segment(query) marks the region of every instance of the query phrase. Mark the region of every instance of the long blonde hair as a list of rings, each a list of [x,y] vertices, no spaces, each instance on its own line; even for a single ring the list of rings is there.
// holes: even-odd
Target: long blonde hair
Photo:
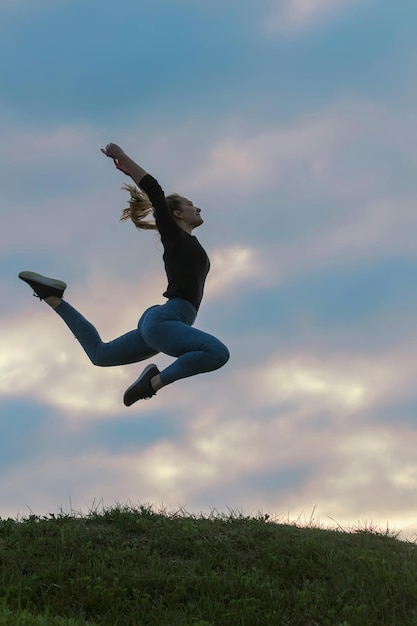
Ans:
[[[121,221],[125,221],[131,219],[135,226],[140,230],[158,230],[154,219],[152,220],[147,219],[151,214],[154,215],[154,208],[148,196],[136,186],[131,184],[125,184],[122,188],[130,193],[129,207],[122,209]],[[182,196],[176,193],[166,196],[167,205],[171,212],[180,208]]]

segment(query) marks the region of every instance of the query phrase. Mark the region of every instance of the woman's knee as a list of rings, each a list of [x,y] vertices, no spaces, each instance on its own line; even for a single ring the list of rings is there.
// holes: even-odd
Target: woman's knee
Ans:
[[[230,353],[227,347],[225,345],[223,348],[222,357],[222,361],[223,359],[222,365],[224,365],[229,361],[230,357]]]
[[[86,351],[86,353],[91,362],[94,366],[103,367],[107,367],[111,365],[111,356],[103,347],[106,345],[102,343],[100,346],[96,346],[93,350]]]
[[[215,348],[211,353],[216,365],[216,369],[224,366],[228,361],[230,357],[230,353],[228,349],[222,342],[218,341],[216,344]]]
[[[108,364],[102,356],[97,354],[92,354],[94,355],[88,355],[92,364],[99,367],[104,367],[108,366]]]

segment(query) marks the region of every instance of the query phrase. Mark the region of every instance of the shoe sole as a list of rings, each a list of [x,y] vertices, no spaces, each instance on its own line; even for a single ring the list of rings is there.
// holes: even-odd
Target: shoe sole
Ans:
[[[142,381],[151,370],[156,369],[160,373],[155,364],[149,364],[143,371],[137,379],[126,390],[123,397],[123,401],[126,406],[130,406],[140,399],[147,399],[145,398],[134,398],[131,402],[127,397],[130,391],[133,390],[140,381]]]
[[[27,271],[23,271],[18,274],[19,278],[28,283],[33,282],[33,283],[63,291],[67,288],[67,284],[63,281],[51,278],[46,277],[35,272]]]

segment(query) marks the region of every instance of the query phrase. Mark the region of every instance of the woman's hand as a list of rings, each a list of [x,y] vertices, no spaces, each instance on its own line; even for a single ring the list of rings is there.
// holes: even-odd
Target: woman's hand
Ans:
[[[101,151],[108,157],[118,160],[122,157],[123,157],[124,153],[122,149],[117,145],[113,143],[110,143],[106,145],[105,149],[101,148]]]
[[[135,183],[139,186],[141,181],[148,173],[127,155],[117,144],[109,143],[106,148],[101,150],[106,156],[112,158],[115,166],[118,170],[131,177]]]
[[[130,176],[130,172],[128,168],[120,162],[120,158],[124,158],[125,154],[121,148],[117,145],[112,143],[108,143],[106,148],[101,150],[105,155],[113,159],[114,164],[117,169],[126,175]]]

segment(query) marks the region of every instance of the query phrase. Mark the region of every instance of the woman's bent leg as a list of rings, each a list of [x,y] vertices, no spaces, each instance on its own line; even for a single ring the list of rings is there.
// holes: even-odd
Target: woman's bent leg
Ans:
[[[61,317],[78,341],[93,364],[99,366],[110,366],[123,365],[137,362],[151,357],[158,353],[158,350],[148,345],[144,340],[139,326],[137,330],[131,331],[112,341],[106,343],[102,341],[99,334],[94,326],[66,301],[62,301],[55,309],[56,313]]]
[[[191,327],[173,322],[171,323],[165,323],[161,334],[164,333],[169,337],[169,344],[164,351],[171,355],[179,357],[174,362],[160,373],[160,378],[163,385],[169,384],[177,380],[198,374],[216,370],[225,365],[230,356],[227,347],[215,337],[207,333]]]
[[[176,361],[161,372],[159,376],[163,385],[169,384],[177,380],[198,374],[215,370],[223,366],[229,360],[229,352],[226,346],[215,337],[192,327],[195,316],[195,308],[193,316],[189,308],[191,305],[182,299],[175,299],[149,314],[143,324],[143,335],[146,342],[159,352],[177,357]]]

